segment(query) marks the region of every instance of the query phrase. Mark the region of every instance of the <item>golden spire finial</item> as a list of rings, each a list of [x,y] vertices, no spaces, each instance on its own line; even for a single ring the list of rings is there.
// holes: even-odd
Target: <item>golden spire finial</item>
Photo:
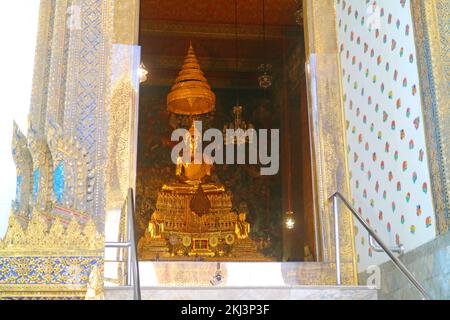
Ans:
[[[168,110],[173,113],[183,115],[199,115],[208,113],[214,110],[215,106],[215,95],[212,91],[200,67],[191,42],[181,70],[167,98]]]

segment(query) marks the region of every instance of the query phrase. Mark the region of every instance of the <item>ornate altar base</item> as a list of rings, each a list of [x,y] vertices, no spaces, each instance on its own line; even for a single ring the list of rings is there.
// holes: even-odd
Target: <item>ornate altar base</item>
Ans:
[[[225,192],[224,186],[216,184],[204,184],[200,187],[196,185],[182,184],[170,184],[164,185],[158,196],[156,209],[152,216],[145,234],[139,241],[138,250],[140,260],[199,261],[271,261],[258,252],[256,243],[249,238],[250,225],[246,220],[246,212],[238,213],[232,212],[231,195]],[[200,216],[192,210],[192,203],[197,200],[208,202],[208,213]]]

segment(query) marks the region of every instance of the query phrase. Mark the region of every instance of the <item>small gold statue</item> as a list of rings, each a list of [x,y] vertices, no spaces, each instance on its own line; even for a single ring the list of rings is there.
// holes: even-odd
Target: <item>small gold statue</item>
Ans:
[[[237,222],[236,223],[236,232],[235,230],[238,239],[245,239],[249,238],[250,230],[250,225],[247,221],[246,223],[246,214],[245,212],[241,212],[240,214],[239,212],[239,218]]]
[[[156,221],[150,221],[148,227],[147,231],[151,238],[156,239],[161,237],[161,233],[164,232],[164,225],[159,223]]]

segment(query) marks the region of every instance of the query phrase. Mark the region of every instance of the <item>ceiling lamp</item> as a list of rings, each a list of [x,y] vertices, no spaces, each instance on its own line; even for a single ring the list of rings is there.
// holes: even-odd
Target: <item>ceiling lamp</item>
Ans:
[[[237,105],[233,107],[234,122],[225,125],[223,130],[225,138],[225,144],[236,144],[253,143],[253,135],[246,135],[245,132],[249,129],[254,129],[253,125],[242,120],[242,116],[243,106]],[[237,130],[243,130],[238,132],[242,133],[240,134],[237,133],[233,140],[229,141],[226,134],[226,129]]]
[[[148,77],[148,73],[149,73],[147,69],[146,68],[145,64],[142,61],[138,69],[138,74],[140,82],[141,83],[143,83],[147,81]]]
[[[253,136],[249,137],[245,133],[248,129],[252,129],[253,125],[242,120],[243,106],[240,105],[239,100],[239,87],[236,90],[236,104],[233,108],[234,122],[224,126],[223,130],[226,144],[236,144],[251,143],[253,140]],[[239,65],[238,42],[238,9],[237,0],[235,0],[235,40],[236,62],[236,76],[239,71]],[[231,141],[228,140],[226,132],[228,129],[239,130],[236,134],[235,138]]]
[[[258,80],[260,88],[264,89],[265,90],[271,87],[273,78],[271,74],[272,70],[272,65],[270,64],[261,64],[258,68],[259,73],[260,71],[260,77],[259,75]]]
[[[291,211],[287,211],[285,214],[285,225],[286,229],[290,230],[294,229],[295,225],[295,221],[293,212]]]
[[[259,75],[258,80],[260,88],[264,89],[265,90],[271,87],[273,79],[272,74],[272,65],[267,63],[262,63],[258,68],[259,73],[260,71],[260,77]],[[262,10],[263,38],[263,43],[264,47],[263,51],[264,55],[264,60],[267,61],[266,38],[266,34],[265,11],[265,0],[262,0]]]

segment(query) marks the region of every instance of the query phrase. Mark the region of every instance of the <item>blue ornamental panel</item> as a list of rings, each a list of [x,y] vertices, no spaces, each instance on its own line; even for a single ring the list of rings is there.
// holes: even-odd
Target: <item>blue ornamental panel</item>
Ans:
[[[54,192],[56,196],[57,200],[58,203],[62,204],[65,184],[65,178],[64,165],[63,161],[59,161],[55,169],[54,174]]]
[[[34,202],[37,198],[37,197],[39,189],[39,182],[40,172],[38,168],[36,168],[33,173],[33,188],[32,195]]]
[[[17,175],[16,186],[16,204],[19,205],[20,205],[21,201],[21,189],[23,181],[23,177],[19,175],[18,177]]]

